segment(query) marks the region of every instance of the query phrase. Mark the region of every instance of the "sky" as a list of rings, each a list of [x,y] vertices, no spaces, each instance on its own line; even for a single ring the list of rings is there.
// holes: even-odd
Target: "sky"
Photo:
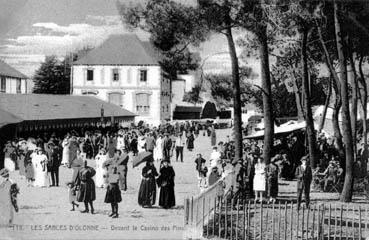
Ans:
[[[55,55],[62,57],[67,53],[88,46],[94,47],[99,45],[111,34],[122,34],[130,32],[123,25],[120,19],[116,5],[117,0],[0,0],[0,58],[21,72],[30,77],[34,76],[34,72],[40,65],[46,55]],[[230,71],[230,61],[227,53],[228,49],[225,38],[219,35],[215,35],[197,49],[200,53],[202,59],[207,59],[204,66],[204,71],[209,72]],[[257,61],[249,61],[248,65],[253,68],[256,73],[260,72]],[[141,31],[135,33],[144,41],[148,38],[148,34]],[[128,3],[129,0],[119,0]],[[224,54],[216,54],[222,52]]]

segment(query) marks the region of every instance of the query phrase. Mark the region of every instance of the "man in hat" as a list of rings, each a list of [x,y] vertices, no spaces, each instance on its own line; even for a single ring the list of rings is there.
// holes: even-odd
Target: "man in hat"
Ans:
[[[169,138],[169,134],[167,133],[165,133],[165,136],[163,142],[164,151],[164,155],[163,158],[166,159],[170,159],[171,156],[172,142],[171,138]]]
[[[232,183],[234,194],[234,199],[240,199],[242,204],[242,202],[245,198],[245,178],[246,170],[243,164],[243,159],[239,159],[234,167],[234,172],[236,173],[236,177],[233,180],[233,185]],[[237,201],[234,201],[234,203],[233,207],[235,207],[237,203]]]
[[[305,156],[301,158],[301,165],[297,167],[296,171],[297,183],[297,190],[298,206],[298,210],[300,209],[302,194],[304,192],[306,206],[309,207],[310,199],[310,186],[312,179],[312,170],[310,166],[309,165],[308,156]]]
[[[218,168],[219,167],[215,166],[211,168],[213,169],[212,170],[209,176],[209,180],[208,181],[209,187],[216,183],[221,177],[220,173],[218,172]]]
[[[61,156],[60,152],[58,148],[53,142],[49,142],[48,147],[49,151],[47,152],[48,156],[48,161],[47,165],[49,174],[50,172],[51,182],[52,184],[49,186],[59,186],[59,168],[61,164]]]
[[[9,178],[9,171],[5,168],[1,169],[0,172],[0,225],[3,225],[1,226],[12,224],[14,217],[14,209],[17,213],[18,211],[17,200],[17,194],[19,193],[19,189],[16,184],[12,182]]]

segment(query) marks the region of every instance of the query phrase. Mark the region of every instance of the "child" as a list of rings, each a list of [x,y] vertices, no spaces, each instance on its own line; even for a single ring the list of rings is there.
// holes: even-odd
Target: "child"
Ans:
[[[108,179],[109,184],[107,188],[105,199],[104,203],[111,203],[112,213],[108,216],[114,218],[118,218],[119,214],[118,213],[118,203],[122,201],[121,192],[118,183],[119,179],[119,175],[117,172],[117,167],[113,167],[113,174],[109,174]]]
[[[73,182],[68,182],[67,184],[69,196],[69,201],[72,205],[72,209],[69,211],[75,211],[75,206],[79,207],[79,203],[78,205],[75,201],[76,201],[76,187],[75,187]]]

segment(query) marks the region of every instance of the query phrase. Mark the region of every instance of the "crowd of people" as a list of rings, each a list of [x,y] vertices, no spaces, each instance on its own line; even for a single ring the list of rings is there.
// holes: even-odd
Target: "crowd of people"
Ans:
[[[152,157],[147,159],[142,171],[138,197],[138,204],[143,207],[152,207],[156,201],[156,189],[160,188],[158,205],[165,209],[175,207],[175,172],[170,163],[172,158],[180,162],[184,162],[183,151],[186,146],[189,152],[194,149],[194,143],[201,130],[211,138],[211,142],[215,145],[216,135],[214,126],[203,127],[198,124],[187,122],[183,124],[176,123],[163,125],[156,128],[141,127],[108,129],[107,131],[92,129],[78,133],[74,130],[68,132],[63,135],[54,133],[40,135],[34,138],[32,137],[15,139],[7,142],[3,150],[5,156],[4,167],[11,172],[18,169],[21,178],[26,179],[28,187],[59,187],[59,167],[72,168],[72,179],[67,183],[69,198],[73,212],[79,206],[79,202],[84,204],[85,209],[81,213],[95,212],[93,203],[96,199],[96,188],[102,188],[107,189],[104,202],[110,204],[112,210],[109,217],[118,218],[118,203],[122,201],[122,191],[127,191],[127,177],[129,157],[139,158],[141,153],[146,152],[151,153]],[[154,162],[160,162],[160,169],[156,170]],[[90,167],[89,161],[95,161]]]

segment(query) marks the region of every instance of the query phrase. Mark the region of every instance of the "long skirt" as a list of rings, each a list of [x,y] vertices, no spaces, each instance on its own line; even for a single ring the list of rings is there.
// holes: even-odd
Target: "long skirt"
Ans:
[[[21,176],[25,176],[26,175],[24,161],[24,157],[18,157],[19,175],[20,174]]]
[[[27,180],[34,180],[35,176],[34,172],[34,168],[32,163],[28,163],[25,169],[26,177]]]
[[[174,187],[172,186],[163,186],[165,187],[161,187],[160,191],[159,200],[159,206],[163,207],[164,208],[170,208],[174,206],[175,206],[175,198]]]
[[[126,191],[127,189],[127,170],[128,170],[127,166],[121,166],[123,167],[119,167],[119,179],[118,183],[120,190]]]
[[[119,187],[118,183],[110,183],[107,188],[107,189],[104,202],[107,203],[118,203],[122,201],[121,192],[119,188]]]
[[[142,179],[139,191],[138,200],[138,204],[142,206],[150,206],[155,204],[156,196],[156,183],[154,178],[150,178],[148,179]]]
[[[4,163],[4,167],[10,171],[10,172],[15,171],[15,164],[10,157],[6,157]]]
[[[265,191],[265,187],[266,183],[265,180],[265,176],[260,174],[255,174],[253,183],[254,191]]]
[[[91,202],[95,200],[96,199],[95,184],[93,180],[91,179],[90,179],[86,181],[81,181],[80,188],[78,192],[77,199],[78,202]]]
[[[267,193],[269,197],[276,198],[278,195],[278,178],[268,178],[267,185]]]

